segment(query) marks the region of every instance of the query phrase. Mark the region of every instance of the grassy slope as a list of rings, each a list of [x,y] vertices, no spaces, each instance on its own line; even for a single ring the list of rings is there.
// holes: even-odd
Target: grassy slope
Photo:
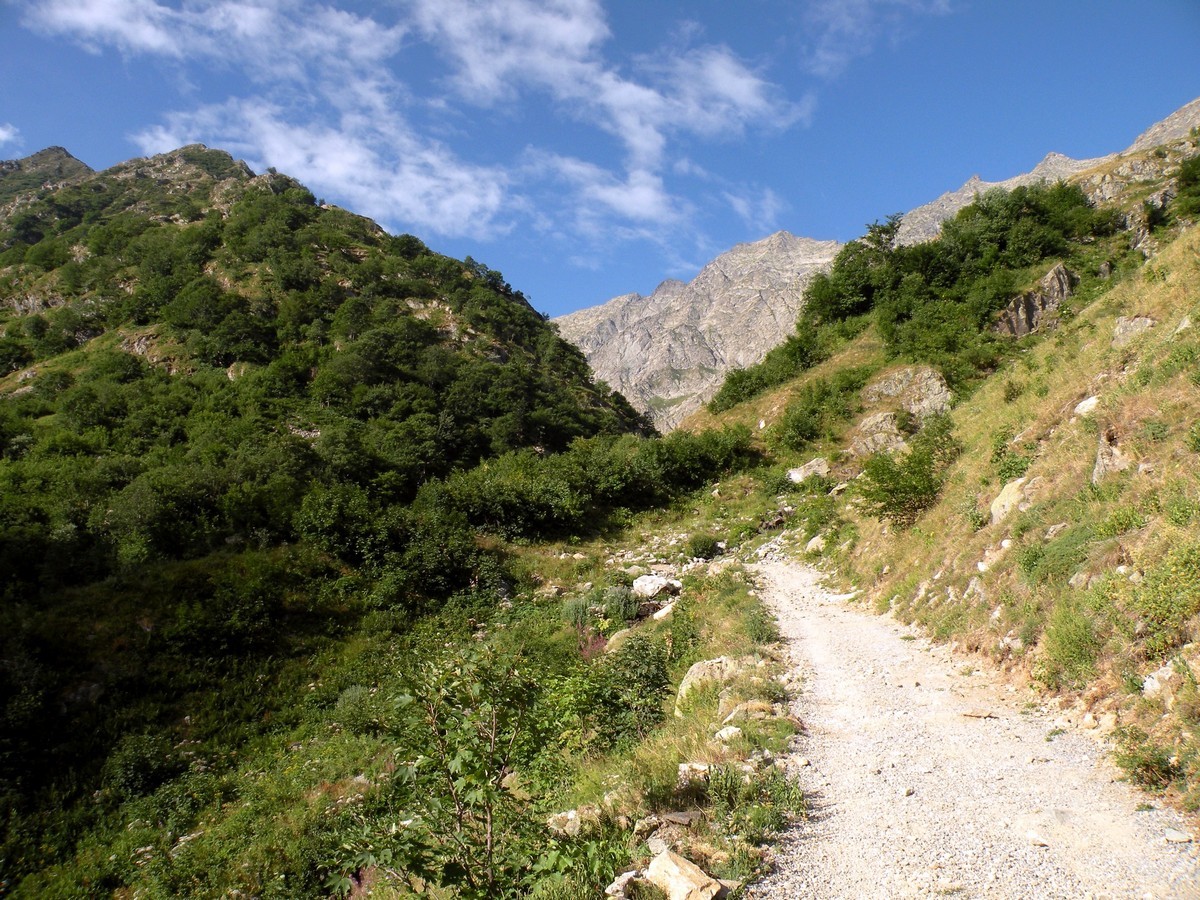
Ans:
[[[905,531],[889,527],[866,514],[852,487],[825,528],[838,533],[823,561],[865,591],[863,603],[925,626],[936,636],[990,657],[1037,687],[1079,701],[1070,715],[1079,720],[1089,711],[1107,727],[1118,722],[1123,758],[1146,782],[1172,782],[1190,808],[1200,804],[1200,768],[1195,730],[1200,721],[1195,685],[1200,659],[1193,641],[1200,637],[1200,581],[1195,568],[1200,489],[1196,474],[1200,412],[1200,329],[1184,321],[1200,322],[1200,227],[1190,227],[1136,272],[1092,291],[1086,306],[1042,339],[1036,339],[952,410],[954,434],[964,447],[938,502]],[[879,347],[868,332],[831,360],[787,385],[716,417],[704,412],[685,423],[690,429],[733,421],[771,424],[804,385],[845,365],[883,364]],[[1005,447],[1010,466],[1027,458],[1028,499],[1004,521],[991,525],[988,508],[1004,485],[997,446]],[[1140,696],[1141,679],[1173,658],[1190,664],[1192,674],[1171,705]],[[1100,432],[1115,433],[1131,468],[1091,485]],[[839,454],[839,441],[828,441],[792,458],[797,464],[820,454],[832,455],[836,474],[850,478],[860,465]],[[1148,315],[1156,326],[1121,347],[1112,341],[1117,318]],[[1092,395],[1100,399],[1092,415],[1075,416],[1074,406]]]

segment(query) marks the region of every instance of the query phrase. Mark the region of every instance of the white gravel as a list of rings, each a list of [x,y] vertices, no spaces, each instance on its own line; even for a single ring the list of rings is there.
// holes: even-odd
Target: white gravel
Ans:
[[[748,892],[752,898],[885,898],[949,896],[967,898],[1200,898],[1200,845],[1166,842],[1170,828],[1196,835],[1195,825],[1171,810],[1144,808],[1155,801],[1122,781],[1101,740],[1081,730],[1054,735],[1056,714],[1037,706],[1032,695],[998,683],[987,674],[969,674],[964,660],[918,636],[889,617],[875,616],[823,588],[815,569],[770,559],[756,567],[762,597],[773,609],[804,681],[792,710],[807,725],[789,760],[809,799],[810,817],[786,836],[778,856],[778,870]]]

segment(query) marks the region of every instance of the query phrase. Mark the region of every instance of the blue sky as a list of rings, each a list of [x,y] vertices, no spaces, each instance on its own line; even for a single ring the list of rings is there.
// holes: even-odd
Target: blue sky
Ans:
[[[458,257],[470,255],[501,272],[541,310],[556,315],[632,291],[647,293],[664,277],[691,278],[703,263],[732,245],[784,229],[805,236],[846,240],[861,234],[866,223],[925,202],[976,174],[994,181],[1028,170],[1051,149],[1081,159],[1124,148],[1144,128],[1200,94],[1200,0],[641,0],[399,0],[374,4],[280,0],[0,0],[0,158],[16,158],[58,144],[96,168],[197,141],[229,150],[259,171],[271,165],[300,179],[317,194]]]

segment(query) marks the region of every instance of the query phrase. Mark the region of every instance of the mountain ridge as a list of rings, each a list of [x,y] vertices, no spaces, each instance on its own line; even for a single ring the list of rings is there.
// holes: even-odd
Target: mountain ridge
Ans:
[[[597,374],[648,414],[660,429],[671,429],[715,392],[727,369],[753,364],[792,330],[808,280],[831,262],[841,245],[835,241],[822,241],[779,231],[759,241],[740,243],[707,264],[689,283],[665,280],[650,295],[624,294],[604,304],[553,319],[563,336],[584,351]]]
[[[652,294],[647,299],[633,292],[555,319],[563,336],[582,350],[598,376],[619,389],[661,429],[672,429],[714,395],[727,371],[756,363],[793,332],[800,299],[787,289],[765,290],[758,297],[763,306],[754,316],[741,316],[725,305],[739,295],[739,287],[702,278],[706,270],[740,248],[765,248],[783,231],[759,240],[740,244],[713,260],[689,285],[696,285],[690,292],[673,295],[673,306]],[[1055,151],[1048,152],[1031,170],[994,183],[973,174],[964,184],[902,215],[897,241],[909,245],[934,238],[945,221],[990,188],[1006,189],[1080,176],[1109,162],[1183,137],[1200,124],[1199,97],[1144,130],[1127,149],[1100,157],[1078,160]],[[814,273],[831,264],[836,248],[828,257],[797,273],[796,284],[806,285]],[[1097,179],[1084,187],[1095,199],[1111,199],[1111,189]],[[759,260],[764,271],[788,266],[788,260]],[[703,320],[709,327],[689,330],[675,323]],[[659,329],[657,340],[651,340],[643,330],[651,323]],[[1125,173],[1126,183],[1139,173]],[[740,353],[727,349],[740,343]],[[795,240],[813,240],[790,235]]]

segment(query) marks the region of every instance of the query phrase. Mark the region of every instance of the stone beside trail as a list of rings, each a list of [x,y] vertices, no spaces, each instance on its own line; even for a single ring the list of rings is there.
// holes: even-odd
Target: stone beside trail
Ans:
[[[1174,842],[1195,833],[1193,824],[1171,810],[1144,808],[1155,800],[1125,783],[1094,733],[1059,729],[1055,714],[1030,702],[1030,695],[969,670],[967,661],[923,639],[889,617],[874,616],[821,587],[817,571],[780,560],[767,560],[756,568],[764,600],[776,611],[782,633],[805,680],[792,710],[807,726],[789,762],[809,798],[810,818],[787,835],[778,855],[778,871],[748,891],[757,900],[930,897],[995,898],[1200,898],[1200,844]]]

